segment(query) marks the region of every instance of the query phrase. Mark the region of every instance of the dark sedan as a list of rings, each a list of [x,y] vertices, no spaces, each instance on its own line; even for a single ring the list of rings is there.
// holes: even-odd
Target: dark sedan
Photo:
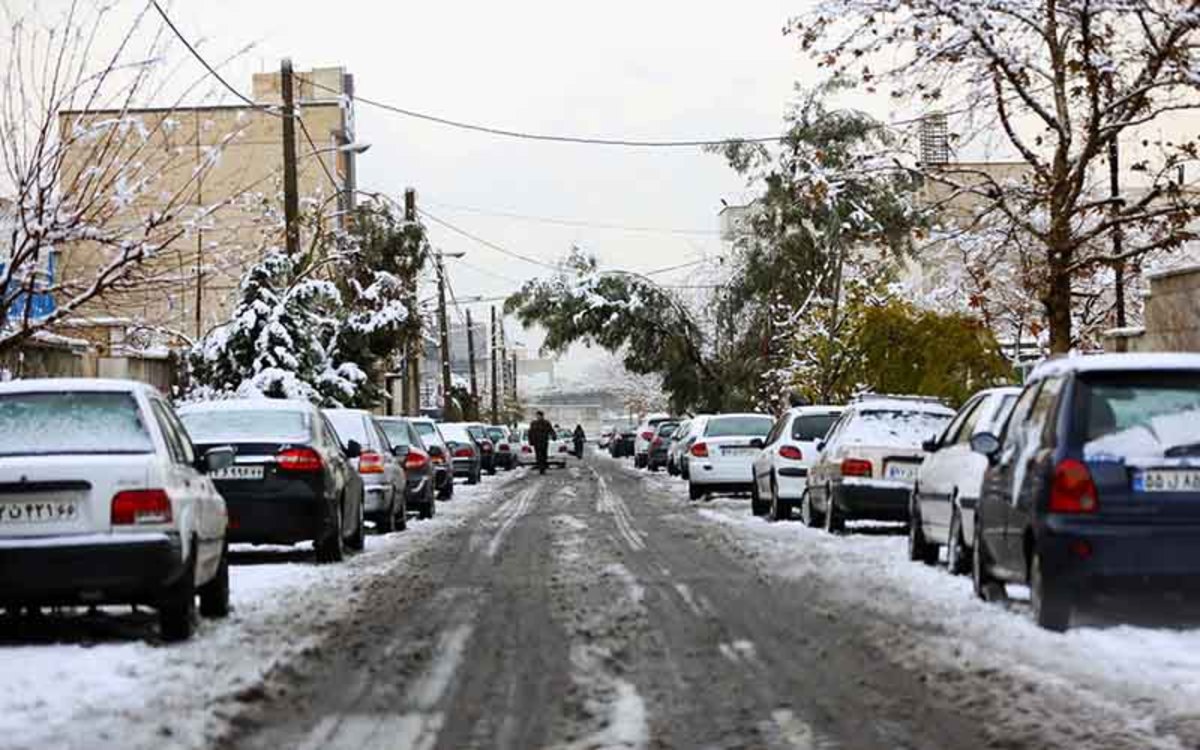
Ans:
[[[351,440],[345,451],[328,420],[308,402],[257,399],[201,403],[182,407],[178,413],[201,454],[210,447],[231,445],[236,453],[235,465],[210,475],[227,504],[229,516],[228,541],[259,544],[291,544],[312,540],[319,562],[342,561],[346,548],[361,550],[364,545],[363,481],[350,461],[361,453],[361,445]]]
[[[435,514],[435,468],[428,448],[415,428],[409,420],[402,418],[387,417],[375,418],[390,442],[397,456],[403,459],[407,477],[407,506],[418,513],[419,517],[423,519],[433,518]]]
[[[437,424],[431,419],[423,417],[414,417],[409,420],[428,449],[434,470],[436,492],[438,500],[448,500],[453,497],[454,487],[454,476],[451,464],[451,452]]]
[[[471,485],[480,483],[483,469],[482,453],[464,424],[456,423],[441,423],[438,427],[446,441],[450,454],[451,464],[454,476],[465,478],[467,484]]]
[[[1101,594],[1194,594],[1200,591],[1200,355],[1123,355],[1117,354],[1058,359],[1037,368],[1015,404],[1001,437],[989,432],[976,435],[970,445],[989,459],[974,528],[973,575],[976,593],[986,599],[1003,598],[1006,582],[1028,584],[1036,623],[1050,630],[1066,630],[1074,609]]]

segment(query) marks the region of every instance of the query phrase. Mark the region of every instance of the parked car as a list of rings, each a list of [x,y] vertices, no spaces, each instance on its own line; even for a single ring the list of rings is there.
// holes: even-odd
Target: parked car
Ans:
[[[616,431],[614,425],[603,425],[596,444],[599,450],[608,450],[610,444]]]
[[[912,488],[925,453],[922,446],[928,436],[943,431],[955,412],[936,401],[915,397],[889,397],[865,396],[850,404],[819,446],[819,459],[810,467],[805,495],[801,514],[809,518],[823,518],[826,531],[840,532],[849,518],[907,522]]]
[[[681,438],[681,444],[677,459],[680,477],[685,481],[690,480],[691,455],[691,449],[699,436],[703,433],[705,425],[711,415],[698,415],[690,421],[688,433]]]
[[[679,426],[679,422],[670,421],[661,423],[655,428],[656,432],[655,436],[650,442],[647,458],[647,468],[652,472],[656,472],[661,468],[666,468],[668,461],[668,455],[671,438]]]
[[[673,432],[668,442],[667,453],[667,463],[666,467],[669,475],[677,477],[680,473],[680,455],[683,450],[683,444],[690,428],[691,419],[679,423]]]
[[[0,384],[0,608],[133,603],[157,607],[161,635],[165,641],[184,640],[192,635],[197,595],[202,616],[223,617],[229,613],[229,578],[226,539],[228,511],[209,475],[232,464],[234,451],[226,446],[197,450],[170,405],[153,387],[135,382],[87,379],[29,379]]]
[[[752,489],[752,463],[762,441],[773,425],[772,417],[764,414],[743,413],[739,414],[721,414],[710,417],[703,421],[689,452],[689,498],[697,500],[713,492],[744,492]]]
[[[763,442],[762,449],[754,460],[752,471],[754,484],[752,510],[757,515],[766,514],[773,522],[790,518],[793,508],[801,505],[807,488],[807,475],[818,454],[817,446],[842,413],[842,406],[803,406],[790,409],[779,418]],[[803,519],[810,526],[815,525],[810,507]]]
[[[332,425],[343,447],[349,454],[349,443],[353,440],[359,445],[358,456],[349,460],[362,478],[364,490],[364,516],[373,522],[380,533],[389,533],[407,528],[407,478],[402,457],[397,457],[391,444],[382,430],[375,422],[369,411],[352,409],[326,409],[323,413]]]
[[[447,444],[451,461],[451,465],[454,477],[463,477],[469,485],[478,484],[481,480],[483,468],[482,463],[482,452],[464,424],[458,423],[440,423],[438,427]]]
[[[612,439],[609,446],[610,455],[614,458],[630,457],[634,455],[635,446],[637,434],[635,425],[621,425],[617,430]]]
[[[557,431],[552,430],[548,445],[547,460],[548,465],[565,468],[570,451],[566,440],[561,437]],[[528,427],[521,429],[521,443],[520,462],[524,465],[536,465],[536,454],[529,440]]]
[[[645,416],[640,424],[635,428],[634,449],[633,454],[635,468],[646,468],[648,464],[648,456],[650,444],[655,436],[658,425],[664,422],[672,421],[672,417],[668,414],[650,414]]]
[[[480,456],[482,470],[491,475],[495,475],[497,470],[495,459],[495,445],[487,433],[487,426],[481,423],[462,423],[474,441]]]
[[[387,437],[397,458],[403,461],[406,478],[406,510],[414,511],[423,519],[432,519],[436,513],[435,497],[436,493],[436,467],[432,459],[431,448],[427,446],[410,419],[398,417],[375,417],[376,421]]]
[[[217,489],[225,499],[229,515],[228,541],[261,544],[292,544],[312,540],[319,563],[342,561],[346,549],[361,550],[365,543],[363,481],[351,463],[362,447],[354,440],[344,448],[325,416],[308,402],[270,399],[252,399],[197,403],[180,408],[179,415],[200,451],[231,444],[236,454],[234,465],[211,474]]]
[[[1044,629],[1067,630],[1074,609],[1099,593],[1125,594],[1170,591],[1194,592],[1200,579],[1200,356],[1187,354],[1114,354],[1060,359],[1043,364],[1032,373],[1000,435],[984,432],[973,437],[971,446],[989,460],[975,522],[972,568],[975,590],[982,598],[1002,598],[1006,583],[1028,584],[1035,621]]]
[[[451,452],[441,432],[434,420],[423,417],[410,417],[409,422],[416,430],[429,452],[435,475],[435,491],[439,500],[448,500],[453,497],[454,485],[454,475],[451,463]]]
[[[511,433],[507,427],[494,425],[486,427],[486,433],[494,447],[494,463],[496,467],[508,471],[516,467],[516,453]]]
[[[1008,387],[984,390],[968,400],[942,434],[933,437],[923,446],[928,454],[919,469],[910,506],[909,541],[909,559],[923,561],[931,565],[937,563],[940,547],[946,547],[948,569],[955,574],[966,574],[970,569],[970,541],[974,528],[974,516],[987,464],[986,459],[972,451],[970,441],[976,434],[987,433],[998,434],[1021,389]]]

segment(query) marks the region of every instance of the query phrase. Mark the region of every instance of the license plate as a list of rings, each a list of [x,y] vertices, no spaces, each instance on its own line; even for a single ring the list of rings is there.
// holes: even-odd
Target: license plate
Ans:
[[[1135,472],[1133,476],[1133,491],[1150,493],[1171,492],[1200,492],[1200,470],[1178,470],[1164,469],[1162,470],[1147,470]]]
[[[759,449],[749,446],[733,446],[729,447],[725,447],[721,450],[723,455],[745,455],[757,453]]]
[[[264,476],[264,470],[262,466],[235,466],[237,465],[211,472],[210,477],[214,480],[261,480]]]
[[[886,466],[885,477],[890,480],[905,481],[915,481],[917,474],[917,465],[905,464],[890,463]]]
[[[80,516],[79,500],[32,498],[0,501],[0,527],[9,526],[72,522]]]

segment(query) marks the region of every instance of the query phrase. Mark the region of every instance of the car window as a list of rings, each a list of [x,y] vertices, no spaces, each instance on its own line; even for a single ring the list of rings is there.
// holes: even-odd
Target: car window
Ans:
[[[70,391],[11,393],[0,395],[0,456],[11,456],[81,454],[142,454],[154,452],[154,447],[141,410],[132,394],[119,392],[91,392]]]
[[[412,429],[409,423],[402,420],[389,419],[378,422],[379,425],[392,446],[402,446],[412,444],[411,436],[410,432]]]
[[[374,419],[370,420],[371,426],[375,439],[375,444],[379,446],[384,453],[391,455],[393,451],[393,447],[385,432],[381,429],[378,423]]]
[[[949,445],[968,443],[985,410],[986,397],[980,397],[968,403],[947,430],[943,443]]]
[[[317,423],[317,436],[328,450],[332,452],[343,453],[343,448],[335,430],[328,420],[321,414]]]
[[[421,435],[411,423],[405,423],[407,427],[409,445],[420,449],[420,450],[428,452],[427,445],[437,441],[425,441]]]
[[[770,446],[776,441],[785,428],[786,423],[790,420],[791,416],[786,414],[775,421],[770,430],[763,440],[764,446]]]
[[[854,419],[844,426],[839,437],[842,442],[884,447],[913,448],[920,446],[923,441],[933,435],[941,434],[952,419],[951,414],[912,408],[872,408],[859,411]]]
[[[307,414],[302,411],[290,411],[279,409],[225,409],[218,408],[209,410],[188,410],[179,415],[192,439],[201,444],[261,442],[298,442],[307,441],[310,433]]]
[[[770,431],[773,422],[769,416],[746,415],[748,416],[727,416],[715,417],[707,422],[704,434],[708,437],[742,436],[763,437]]]
[[[1200,455],[1200,372],[1116,372],[1089,374],[1081,379],[1079,391],[1081,431],[1085,455],[1110,455],[1145,458],[1193,458]]]
[[[853,417],[852,412],[844,412],[837,419],[826,434],[822,440],[827,444],[831,444],[839,438],[844,427]]]
[[[376,441],[372,440],[368,430],[368,419],[358,412],[334,409],[324,412],[324,416],[333,427],[340,444],[344,447],[348,445],[349,441],[354,440],[364,447],[376,446]]]
[[[1028,421],[1028,426],[1031,435],[1040,435],[1049,440],[1053,434],[1054,426],[1052,418],[1059,394],[1065,379],[1062,376],[1047,378],[1033,406]]]
[[[181,436],[168,415],[168,407],[157,399],[151,399],[151,406],[170,455],[174,463],[191,465],[190,451],[186,450]]]
[[[1020,444],[1033,403],[1041,387],[1042,383],[1038,381],[1027,386],[1018,399],[1014,406],[1013,411],[1007,423],[1002,440],[1003,449],[1015,448]]]
[[[802,414],[796,417],[792,425],[792,439],[798,441],[804,441],[808,442],[821,440],[828,434],[832,426],[838,421],[840,414],[835,412],[820,414]]]

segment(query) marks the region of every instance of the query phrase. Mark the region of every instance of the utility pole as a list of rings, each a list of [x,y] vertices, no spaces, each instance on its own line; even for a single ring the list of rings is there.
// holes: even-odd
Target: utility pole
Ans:
[[[517,359],[515,351],[512,355],[512,368],[511,372],[512,394],[515,401],[518,396],[518,382]]]
[[[1123,251],[1123,239],[1121,226],[1115,220],[1112,229],[1112,252],[1114,259],[1116,323],[1117,328],[1123,328],[1127,326],[1126,313],[1125,284],[1125,262],[1121,258]],[[1110,193],[1113,200],[1112,211],[1114,218],[1118,217],[1124,203],[1120,198],[1119,161],[1119,147],[1117,135],[1114,134],[1109,144],[1108,154],[1110,185]],[[1110,101],[1112,97],[1111,80],[1110,78],[1109,89]]]
[[[475,349],[472,318],[470,309],[466,309],[466,316],[469,370],[469,376],[471,399],[471,418],[477,420],[479,417],[479,396],[477,383]]]
[[[421,380],[420,371],[421,361],[424,355],[424,338],[421,329],[419,307],[416,303],[417,289],[407,290],[414,302],[410,308],[418,317],[414,335],[407,344],[405,357],[406,365],[403,401],[405,414],[409,416],[420,416],[421,402]],[[404,199],[405,221],[414,223],[417,219],[416,190],[410,187],[405,190]]]
[[[286,249],[289,256],[296,257],[300,249],[297,164],[295,136],[295,117],[292,61],[286,57],[281,64],[281,90],[283,106],[282,121],[284,197]]]
[[[453,400],[451,392],[451,376],[448,323],[447,318],[445,271],[440,252],[436,256],[436,266],[438,286],[438,310],[440,333],[440,351],[442,374],[443,400],[443,420],[451,419]]]
[[[491,373],[491,424],[499,424],[499,393],[498,370],[498,349],[496,308],[492,305],[491,310],[491,347],[490,351]]]

